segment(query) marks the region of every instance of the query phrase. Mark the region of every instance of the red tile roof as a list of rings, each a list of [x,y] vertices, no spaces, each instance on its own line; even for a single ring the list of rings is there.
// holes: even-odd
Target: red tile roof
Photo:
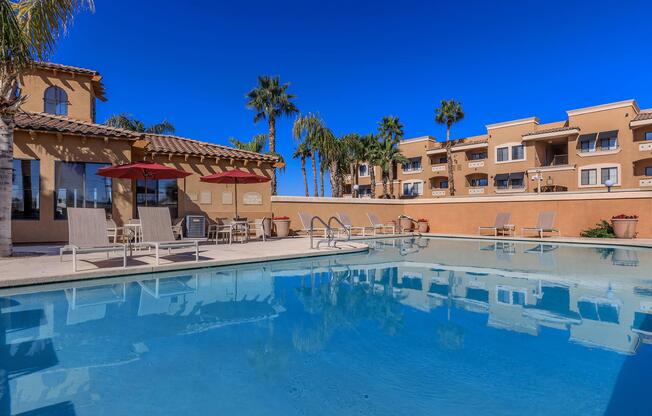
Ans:
[[[277,162],[278,158],[275,156],[246,151],[212,143],[208,143],[182,137],[167,135],[156,135],[146,134],[145,139],[149,144],[146,150],[149,152],[154,152],[178,154],[184,154],[214,157],[229,159],[249,160],[273,162]]]
[[[574,130],[579,130],[579,128],[578,127],[568,126],[564,126],[562,127],[558,127],[546,129],[541,130],[533,131],[523,134],[523,136],[526,136],[542,134],[560,132]]]
[[[133,140],[137,139],[140,135],[132,131],[74,119],[63,116],[54,115],[45,113],[29,112],[18,112],[16,115],[16,128],[24,130],[43,131],[88,136],[90,136],[129,139]]]
[[[634,121],[647,120],[652,119],[652,112],[641,112],[635,117],[631,120]]]
[[[99,72],[94,70],[62,64],[47,62],[36,62],[32,65],[37,68],[56,70],[76,73],[93,76],[99,75]]]

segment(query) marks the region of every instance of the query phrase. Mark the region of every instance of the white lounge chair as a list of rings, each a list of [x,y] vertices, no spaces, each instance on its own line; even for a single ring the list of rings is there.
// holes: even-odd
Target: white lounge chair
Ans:
[[[342,223],[346,229],[348,229],[351,234],[356,231],[361,232],[362,237],[366,236],[366,230],[371,230],[373,234],[373,228],[371,227],[358,226],[354,226],[350,218],[347,213],[338,212],[337,215]],[[338,228],[338,232],[340,231]]]
[[[539,238],[543,238],[544,233],[557,233],[559,237],[561,235],[559,229],[555,228],[554,224],[556,213],[553,211],[548,211],[539,213],[537,224],[535,227],[524,227],[522,230],[522,235],[525,236],[525,232],[528,231],[536,232]]]
[[[298,214],[303,227],[300,231],[308,234],[309,235],[311,234],[311,222],[313,217],[311,214],[304,212],[299,212]],[[323,232],[325,238],[327,238],[328,232],[326,228],[322,227],[315,227],[312,231],[315,232]]]
[[[371,228],[373,228],[373,235],[375,236],[379,230],[382,234],[386,232],[384,231],[390,229],[392,234],[396,234],[396,224],[383,224],[375,213],[367,213],[367,216],[371,224]]]
[[[271,218],[265,217],[261,219],[255,219],[248,223],[248,231],[255,233],[255,237],[258,238],[262,237],[262,241],[266,241],[267,236],[271,236],[271,228],[270,230],[271,222]]]
[[[176,240],[172,226],[169,208],[163,207],[139,207],[138,209],[142,232],[142,241],[137,244],[141,246],[154,247],[155,251],[156,265],[159,265],[159,249],[168,249],[169,254],[173,248],[183,248],[190,247],[195,249],[195,262],[199,261],[198,240]]]
[[[73,271],[77,272],[76,262],[78,253],[87,253],[106,252],[108,260],[110,253],[121,249],[123,258],[123,268],[126,267],[127,252],[126,245],[115,242],[111,244],[107,230],[106,210],[99,208],[67,208],[69,240],[68,244],[60,249],[60,261],[63,261],[63,256],[64,252],[72,252]]]
[[[511,213],[497,213],[496,215],[495,222],[493,226],[482,226],[478,227],[478,234],[482,234],[482,230],[489,230],[493,231],[494,236],[498,236],[499,233],[508,233],[513,234],[515,230],[515,227],[509,223],[511,217]]]

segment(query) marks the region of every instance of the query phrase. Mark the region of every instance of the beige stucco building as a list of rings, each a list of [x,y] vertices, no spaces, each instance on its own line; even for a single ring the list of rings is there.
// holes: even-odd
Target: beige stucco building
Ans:
[[[95,105],[97,100],[106,101],[101,76],[97,71],[51,63],[38,63],[20,78],[21,93],[28,96],[17,117],[14,138],[14,165],[12,207],[12,238],[15,243],[58,242],[67,240],[66,207],[101,207],[119,224],[137,216],[137,206],[145,204],[169,207],[173,217],[181,217],[191,213],[202,213],[211,218],[232,216],[235,208],[233,186],[199,182],[201,176],[235,168],[269,176],[272,168],[279,160],[275,157],[175,136],[142,134],[95,123]],[[186,179],[149,181],[146,190],[144,182],[100,177],[96,172],[100,167],[148,159],[193,173]],[[240,215],[258,219],[271,214],[270,189],[269,183],[240,186],[238,194],[238,208]]]
[[[606,189],[606,184],[611,184],[613,189],[652,189],[652,110],[641,110],[633,99],[567,111],[567,120],[540,125],[537,116],[487,125],[485,134],[453,141],[451,149],[453,177],[451,181],[445,144],[430,136],[420,137],[401,141],[398,146],[410,163],[395,167],[394,198],[426,198],[451,196],[454,181],[454,196],[475,196],[537,192],[556,192]],[[362,165],[358,172],[359,191],[364,197],[370,194],[370,178],[368,165]],[[383,195],[380,171],[376,166],[376,197]]]

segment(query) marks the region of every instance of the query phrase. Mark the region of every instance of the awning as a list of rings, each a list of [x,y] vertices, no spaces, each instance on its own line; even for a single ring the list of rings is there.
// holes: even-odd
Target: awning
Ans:
[[[594,141],[596,140],[597,134],[598,133],[589,133],[591,134],[586,134],[580,135],[578,139],[580,142],[585,140]]]
[[[618,134],[618,130],[613,130],[615,131],[608,131],[600,132],[598,136],[600,139],[609,138],[617,138]]]
[[[515,172],[509,174],[509,179],[512,180],[523,180],[525,175],[525,173],[523,172]]]
[[[509,179],[510,175],[506,173],[501,173],[503,174],[497,174],[494,176],[494,180],[496,181],[507,180]]]

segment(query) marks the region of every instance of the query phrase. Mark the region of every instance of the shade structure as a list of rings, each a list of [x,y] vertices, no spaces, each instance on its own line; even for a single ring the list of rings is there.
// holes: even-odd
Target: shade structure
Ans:
[[[97,175],[108,177],[137,180],[145,180],[145,205],[147,205],[147,179],[155,180],[184,178],[192,174],[190,173],[157,163],[143,161],[128,164],[116,165],[98,169]]]
[[[200,180],[203,182],[225,184],[234,184],[235,194],[235,217],[238,218],[238,208],[237,185],[242,184],[263,183],[272,180],[265,176],[255,174],[237,169],[234,169],[229,171],[221,172],[206,176],[201,177]]]

